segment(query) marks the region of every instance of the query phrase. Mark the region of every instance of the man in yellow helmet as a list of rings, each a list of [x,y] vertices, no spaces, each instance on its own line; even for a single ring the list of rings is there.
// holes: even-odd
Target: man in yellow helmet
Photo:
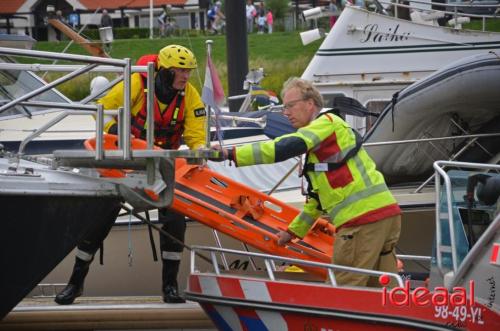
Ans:
[[[193,53],[187,48],[177,45],[169,45],[160,50],[158,54],[142,56],[136,63],[140,65],[145,65],[149,62],[156,63],[154,98],[154,113],[155,125],[154,129],[155,145],[165,149],[179,149],[182,137],[190,149],[202,148],[206,143],[206,131],[205,127],[206,115],[204,105],[198,92],[188,81],[192,70],[197,67],[197,62]],[[82,294],[84,281],[95,253],[111,228],[114,221],[89,234],[78,247],[74,269],[67,286],[56,296],[55,301],[59,304],[72,304],[76,297]],[[162,258],[162,281],[163,301],[169,303],[182,303],[186,301],[178,293],[177,277],[183,246],[161,234],[160,243]],[[134,73],[131,77],[131,134],[137,138],[146,139],[146,112],[147,95],[146,74]],[[185,217],[165,208],[158,211],[163,230],[183,242],[186,228]],[[120,82],[98,101],[106,109],[117,109],[123,106],[123,82]],[[110,116],[105,119],[105,132],[117,134],[117,119]]]
[[[292,78],[285,83],[282,94],[284,108],[283,113],[298,132],[281,136],[271,141],[242,145],[229,150],[216,147],[228,159],[234,161],[237,166],[279,162],[306,153],[306,159],[303,173],[308,183],[307,200],[303,210],[288,226],[287,231],[278,232],[278,245],[284,245],[295,237],[303,238],[319,216],[323,213],[328,214],[336,229],[333,258],[334,263],[346,266],[390,272],[397,272],[396,259],[394,249],[400,234],[400,209],[395,199],[387,187],[382,174],[377,170],[374,162],[361,145],[361,137],[344,121],[332,111],[320,112],[323,106],[323,100],[318,90],[308,81],[296,78]],[[377,279],[359,273],[335,272],[337,284],[360,286],[378,286]]]

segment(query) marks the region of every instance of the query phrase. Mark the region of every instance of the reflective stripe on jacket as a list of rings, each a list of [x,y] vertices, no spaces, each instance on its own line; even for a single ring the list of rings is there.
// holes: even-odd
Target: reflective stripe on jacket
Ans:
[[[311,186],[311,190],[316,198],[309,197],[302,212],[290,223],[288,230],[299,237],[303,237],[321,213],[325,212],[329,214],[333,223],[337,228],[343,225],[369,223],[399,214],[400,210],[395,199],[387,187],[382,174],[376,170],[374,162],[363,148],[338,169],[330,171],[321,171],[324,164],[341,160],[356,144],[355,136],[348,124],[339,117],[332,114],[321,114],[307,126],[300,128],[297,132],[279,137],[274,140],[239,147],[235,148],[235,162],[239,166],[263,163],[272,163],[307,152],[307,162],[315,165],[317,171],[307,171]]]
[[[199,94],[191,84],[187,83],[184,92],[184,130],[183,135],[184,141],[190,149],[194,149],[202,147],[206,144],[206,133],[205,124],[206,118],[204,109],[204,105]],[[134,117],[141,111],[146,103],[145,93],[144,93],[142,76],[138,73],[131,74],[131,116]],[[96,102],[103,105],[104,109],[117,109],[123,106],[123,81],[116,85],[103,97]],[[104,131],[108,131],[116,122],[116,117],[108,117],[104,127]],[[159,102],[160,109],[163,109],[167,106]]]

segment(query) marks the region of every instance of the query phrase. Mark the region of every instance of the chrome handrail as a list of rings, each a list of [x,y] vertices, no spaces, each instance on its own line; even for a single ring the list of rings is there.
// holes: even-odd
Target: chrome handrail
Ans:
[[[263,128],[266,126],[267,118],[265,115],[261,117],[255,118],[244,117],[240,116],[230,115],[216,115],[218,119],[228,120],[232,121],[232,125],[236,127],[236,122],[244,122],[256,124],[261,128]]]
[[[455,231],[453,220],[453,216],[451,192],[451,181],[448,175],[443,168],[446,167],[467,168],[472,169],[495,170],[500,171],[500,165],[490,164],[485,164],[451,161],[437,161],[433,163],[433,167],[435,170],[435,188],[436,194],[435,198],[436,210],[436,247],[437,253],[436,255],[438,268],[442,274],[443,270],[441,255],[441,224],[440,220],[441,212],[439,201],[441,187],[440,182],[440,175],[444,182],[446,193],[447,211],[450,236],[451,249],[453,272],[456,273],[458,266],[457,248],[456,244]]]
[[[218,156],[218,152],[206,150],[188,151],[157,150],[153,148],[154,136],[154,113],[153,102],[149,101],[147,105],[147,131],[148,149],[132,151],[130,130],[131,120],[131,81],[132,67],[130,58],[121,60],[88,56],[16,49],[0,47],[0,55],[21,56],[36,58],[57,59],[84,62],[84,66],[63,67],[71,72],[20,97],[0,103],[0,113],[16,105],[26,105],[59,109],[64,108],[65,110],[31,133],[21,141],[18,152],[11,160],[19,166],[26,144],[42,134],[68,116],[73,115],[95,116],[96,120],[95,125],[96,146],[94,151],[82,150],[53,150],[51,167],[56,168],[60,166],[67,167],[118,168],[146,170],[147,185],[156,185],[162,189],[158,192],[159,200],[154,200],[127,186],[135,183],[135,179],[122,178],[109,178],[105,180],[119,184],[120,194],[126,199],[132,201],[137,208],[162,208],[170,205],[173,198],[175,175],[174,159],[180,157],[197,162],[201,159]],[[100,65],[110,65],[118,68],[113,70],[122,74],[99,91],[79,102],[68,101],[67,105],[60,102],[29,101],[29,99],[83,73],[95,70]],[[110,88],[123,79],[123,108],[116,110],[104,110],[102,105],[87,105],[95,96]],[[118,120],[118,149],[113,151],[104,151],[104,114],[117,114]],[[154,63],[148,63],[148,65],[134,70],[147,73],[147,85],[152,91],[154,82]],[[41,69],[41,65],[26,65],[3,62],[0,66],[6,70],[27,70],[31,68]],[[155,179],[156,172],[160,175],[160,179]]]
[[[0,55],[23,56],[33,58],[41,58],[73,61],[82,62],[87,64],[60,78],[29,93],[15,99],[0,106],[0,113],[11,107],[24,102],[30,98],[40,94],[47,90],[90,70],[94,69],[98,65],[112,65],[120,68],[123,73],[124,87],[124,120],[122,124],[121,132],[130,132],[130,86],[131,64],[130,59],[123,59],[123,60],[73,54],[64,54],[52,52],[16,49],[0,47]],[[33,139],[49,129],[49,128],[69,114],[56,117],[56,119],[39,128],[21,142],[19,155],[21,155],[26,144]],[[98,108],[78,103],[69,103],[68,108],[74,109],[76,115],[81,115],[80,111],[85,110],[90,110],[89,115],[96,114]],[[130,159],[130,134],[124,134],[121,138],[123,141],[123,156],[125,160]],[[96,124],[96,133],[97,141],[102,142],[102,123]],[[46,102],[45,105],[49,105],[60,108],[61,104],[56,103],[52,104]],[[36,102],[31,105],[42,105],[44,102]]]
[[[408,5],[401,3],[384,0],[378,0],[381,4],[392,5],[396,7],[400,7],[412,9],[422,11],[427,11],[442,12],[448,14],[467,17],[486,18],[499,18],[495,15],[484,15],[461,13],[453,11],[452,12],[444,10],[428,9],[412,6],[414,5]],[[465,8],[500,8],[499,4],[494,5],[468,4],[470,5],[465,4],[443,3],[431,2],[415,0],[411,0],[412,3],[434,6],[442,7]]]
[[[396,280],[399,286],[403,288],[403,279],[399,274],[344,266],[319,262],[309,261],[299,259],[254,252],[242,251],[230,249],[195,245],[191,247],[190,270],[191,274],[200,273],[196,268],[196,252],[201,251],[209,252],[212,257],[212,262],[215,274],[220,276],[222,273],[218,265],[216,256],[215,255],[216,252],[236,255],[247,257],[259,258],[264,259],[265,269],[269,279],[274,280],[276,279],[274,272],[275,272],[274,263],[275,261],[284,262],[292,264],[297,264],[305,266],[325,269],[327,273],[331,286],[337,286],[335,276],[333,271],[339,271],[356,273],[361,274],[378,277],[386,275]]]
[[[482,31],[485,31],[486,25],[486,19],[495,19],[499,17],[496,14],[492,15],[468,14],[469,13],[458,12],[458,8],[497,8],[496,13],[500,8],[500,4],[493,5],[475,4],[470,4],[442,3],[422,1],[416,0],[412,0],[411,3],[420,4],[428,6],[444,7],[444,10],[437,10],[433,8],[423,8],[417,7],[412,4],[409,5],[397,2],[400,0],[397,0],[395,2],[384,0],[378,0],[379,3],[386,5],[390,5],[395,7],[395,15],[397,18],[397,11],[399,7],[411,9],[416,10],[423,12],[441,12],[445,14],[453,15],[455,20],[459,17],[482,18]],[[452,8],[455,10],[451,11],[446,10],[448,8]]]

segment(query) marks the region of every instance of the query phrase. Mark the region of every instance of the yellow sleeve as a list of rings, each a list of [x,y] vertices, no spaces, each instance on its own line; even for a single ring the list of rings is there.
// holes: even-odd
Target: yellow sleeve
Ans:
[[[297,237],[302,238],[305,236],[316,220],[321,214],[321,212],[318,208],[318,202],[313,198],[309,198],[305,204],[303,209],[301,213],[294,218],[288,227],[288,231],[295,234]]]
[[[123,80],[112,88],[104,97],[100,98],[97,102],[98,104],[102,104],[105,110],[110,110],[117,109],[123,106],[124,86]],[[142,104],[141,100],[144,99],[144,92],[142,88],[142,78],[139,73],[135,73],[131,75],[131,111],[132,115],[136,114],[140,109]],[[108,116],[105,120],[104,127],[104,131],[108,132],[109,128],[116,123],[116,116]]]
[[[188,83],[185,89],[185,99],[184,130],[183,137],[185,142],[191,150],[206,146],[206,115],[205,106],[201,99],[200,95],[192,85]]]

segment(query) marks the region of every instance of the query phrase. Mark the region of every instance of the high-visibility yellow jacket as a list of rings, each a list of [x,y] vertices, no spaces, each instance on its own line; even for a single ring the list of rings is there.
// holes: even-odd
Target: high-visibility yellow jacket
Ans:
[[[310,185],[308,198],[303,210],[289,225],[288,231],[299,237],[304,237],[316,219],[323,212],[328,213],[335,227],[360,225],[376,221],[402,213],[395,199],[387,187],[382,174],[376,170],[375,163],[363,148],[359,148],[358,152],[337,169],[333,170],[327,170],[328,163],[340,162],[350,150],[356,147],[356,137],[349,125],[339,117],[329,113],[323,113],[305,127],[300,128],[297,132],[281,136],[271,141],[261,142],[236,147],[233,151],[233,157],[237,166],[278,162],[307,152],[306,169],[314,167],[316,169],[307,171],[308,180]]]
[[[205,126],[206,118],[204,109],[204,105],[199,94],[189,82],[184,89],[184,130],[183,135],[184,141],[190,149],[194,149],[205,146],[206,142],[206,130]],[[138,73],[131,74],[131,116],[136,116],[141,110],[146,102],[146,95],[144,92],[142,76]],[[123,81],[116,85],[103,97],[96,102],[103,105],[104,109],[117,109],[123,106]],[[106,117],[104,129],[107,132],[116,122],[116,118],[112,117]],[[162,112],[166,110],[168,106],[158,101],[159,107]]]

